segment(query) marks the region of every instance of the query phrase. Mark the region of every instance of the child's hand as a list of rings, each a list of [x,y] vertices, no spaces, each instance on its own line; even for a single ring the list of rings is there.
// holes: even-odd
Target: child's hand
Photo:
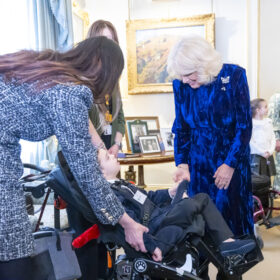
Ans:
[[[174,183],[175,182],[181,182],[182,180],[186,180],[190,182],[190,177],[189,168],[187,164],[183,164],[179,165],[173,176]]]
[[[153,260],[159,262],[162,260],[162,253],[161,251],[157,246],[152,255]]]
[[[174,198],[177,192],[178,187],[179,185],[182,181],[182,180],[176,183],[170,188],[169,188],[168,192],[169,190],[169,194],[171,198]],[[182,196],[182,198],[187,198],[188,196],[185,191]]]
[[[173,186],[168,189],[169,194],[171,198],[174,198],[177,192],[178,187],[181,182],[182,181],[177,181],[179,182],[176,182]]]

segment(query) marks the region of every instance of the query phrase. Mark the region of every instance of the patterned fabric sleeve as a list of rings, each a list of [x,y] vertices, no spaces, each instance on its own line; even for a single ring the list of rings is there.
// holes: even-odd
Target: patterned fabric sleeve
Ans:
[[[97,158],[97,152],[91,142],[88,125],[88,111],[92,97],[91,91],[87,87],[81,86],[73,86],[63,90],[52,104],[53,122],[54,130],[62,149],[62,151],[81,189],[88,200],[94,212],[101,223],[115,225],[123,214],[124,210],[120,202],[111,190],[110,185],[104,178],[100,170]]]
[[[249,90],[245,70],[239,67],[240,70],[235,73],[234,81],[233,84],[236,85],[235,91],[232,102],[234,103],[235,107],[235,116],[236,120],[235,131],[235,136],[232,144],[226,159],[225,163],[231,167],[236,168],[238,164],[240,159],[246,154],[250,140],[252,131],[252,121],[250,105],[250,101]]]
[[[187,163],[190,145],[190,129],[188,125],[185,121],[182,114],[181,110],[181,103],[184,101],[183,94],[180,89],[180,81],[178,80],[174,80],[173,82],[173,86],[175,102],[175,113],[176,115],[175,120],[173,124],[172,131],[175,135],[174,144],[174,154],[176,166],[182,163]]]

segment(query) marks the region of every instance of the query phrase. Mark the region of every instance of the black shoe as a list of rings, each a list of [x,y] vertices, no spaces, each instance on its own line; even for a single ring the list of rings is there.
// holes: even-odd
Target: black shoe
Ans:
[[[243,239],[245,240],[236,239],[235,241],[231,242],[223,242],[219,247],[220,252],[222,256],[226,257],[232,255],[244,255],[253,250],[256,246],[255,241],[251,239]]]

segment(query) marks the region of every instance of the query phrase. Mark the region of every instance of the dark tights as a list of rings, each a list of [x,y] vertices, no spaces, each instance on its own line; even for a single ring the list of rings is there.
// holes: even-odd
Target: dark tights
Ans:
[[[5,262],[0,262],[0,280],[16,280],[14,279],[21,280],[31,280],[33,279],[32,272],[32,259],[29,257],[25,258],[23,258],[9,261]]]

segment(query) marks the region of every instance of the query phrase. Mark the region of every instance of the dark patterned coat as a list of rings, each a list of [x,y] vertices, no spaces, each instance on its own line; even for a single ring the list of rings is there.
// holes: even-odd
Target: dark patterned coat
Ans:
[[[33,242],[30,225],[26,211],[24,195],[18,181],[24,171],[20,158],[21,148],[18,140],[40,141],[52,135],[56,135],[65,157],[75,177],[99,220],[106,224],[116,224],[124,211],[122,206],[112,191],[109,184],[103,177],[98,165],[96,150],[91,143],[91,138],[88,131],[88,111],[92,104],[93,98],[90,89],[84,86],[72,85],[58,85],[35,94],[29,84],[17,85],[13,83],[5,83],[0,76],[0,200],[0,262],[30,256],[33,251]]]

